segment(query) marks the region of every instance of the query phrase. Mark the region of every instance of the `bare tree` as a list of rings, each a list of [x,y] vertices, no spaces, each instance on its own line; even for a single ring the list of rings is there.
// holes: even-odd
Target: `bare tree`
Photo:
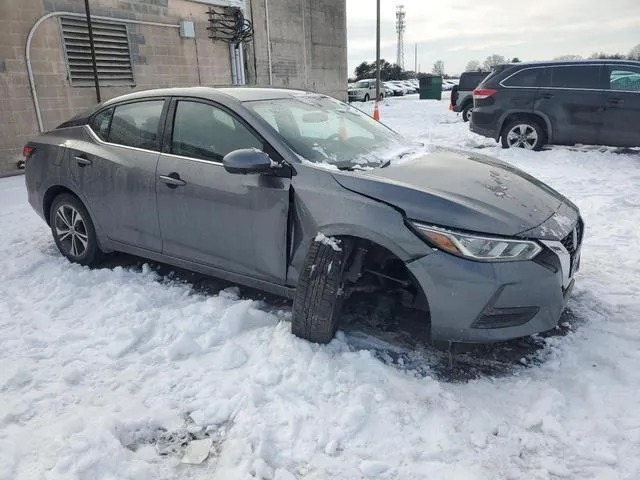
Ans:
[[[569,54],[560,56],[554,58],[554,60],[563,61],[582,60],[583,57],[580,55]]]
[[[636,60],[640,61],[640,44],[638,44],[630,50],[629,55],[628,53],[628,58],[632,60]]]
[[[470,60],[466,66],[465,71],[481,71],[482,69],[481,63],[477,60]]]
[[[589,57],[592,59],[613,59],[618,60],[627,58],[625,56],[625,55],[618,53],[611,54],[604,52],[595,52]]]
[[[442,60],[438,60],[433,64],[432,73],[436,75],[444,76],[445,72],[445,66],[443,61]]]
[[[497,66],[506,63],[506,60],[504,56],[496,54],[487,57],[483,65],[485,70],[490,71]]]

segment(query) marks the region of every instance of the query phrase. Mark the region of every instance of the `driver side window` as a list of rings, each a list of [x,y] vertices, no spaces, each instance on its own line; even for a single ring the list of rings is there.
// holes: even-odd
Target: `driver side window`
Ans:
[[[182,100],[177,103],[174,119],[171,146],[171,154],[206,160],[221,162],[224,156],[234,150],[246,148],[252,148],[263,149],[263,142],[259,139],[243,124],[233,116],[225,111],[212,105],[194,101]]]

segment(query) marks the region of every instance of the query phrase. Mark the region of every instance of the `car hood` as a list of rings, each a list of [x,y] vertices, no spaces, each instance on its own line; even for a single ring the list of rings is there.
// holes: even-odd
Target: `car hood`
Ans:
[[[564,202],[568,209],[577,212],[576,208],[560,194],[535,178],[508,164],[484,155],[446,149],[437,149],[430,154],[409,160],[399,160],[387,167],[363,171],[334,173],[334,178],[344,188],[384,202],[402,210],[409,219],[462,230],[499,235],[514,236],[526,232],[528,238],[554,238],[560,233],[553,229],[535,229],[553,216]]]

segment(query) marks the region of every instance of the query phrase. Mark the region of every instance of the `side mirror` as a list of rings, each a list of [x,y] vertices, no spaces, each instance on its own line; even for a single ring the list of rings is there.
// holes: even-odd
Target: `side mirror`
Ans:
[[[224,156],[223,161],[223,165],[226,171],[233,174],[245,174],[264,173],[279,165],[271,159],[268,154],[254,148],[240,149],[231,152]]]

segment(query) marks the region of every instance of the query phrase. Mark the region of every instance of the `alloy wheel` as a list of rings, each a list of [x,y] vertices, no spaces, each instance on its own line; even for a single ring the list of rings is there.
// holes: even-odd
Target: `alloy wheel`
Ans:
[[[86,252],[88,244],[88,236],[86,224],[79,211],[71,205],[66,204],[62,204],[57,209],[54,222],[54,230],[60,245],[68,255],[75,258],[79,258]]]
[[[529,124],[524,123],[515,125],[510,129],[507,135],[507,141],[510,148],[523,148],[533,150],[538,141],[538,134],[535,128]]]

